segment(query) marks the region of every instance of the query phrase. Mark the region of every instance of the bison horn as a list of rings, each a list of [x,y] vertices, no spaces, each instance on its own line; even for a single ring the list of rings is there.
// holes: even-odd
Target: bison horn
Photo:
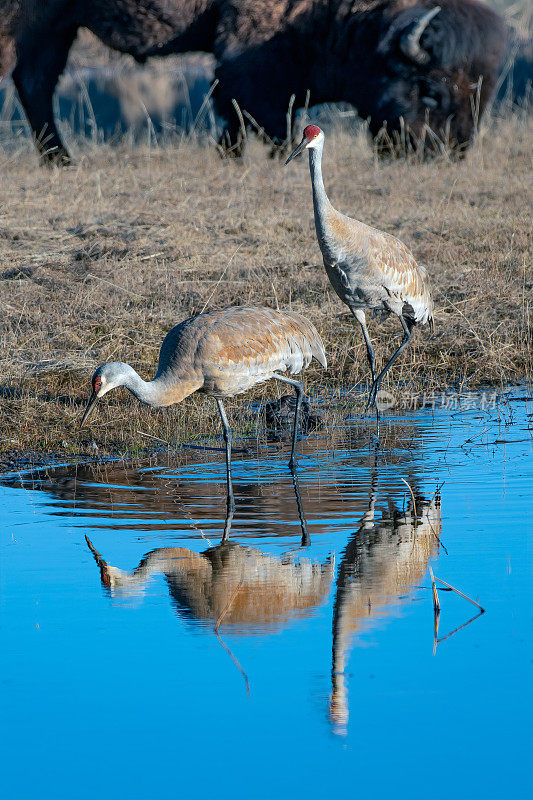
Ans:
[[[436,6],[427,12],[417,21],[415,25],[409,33],[404,35],[400,40],[400,48],[407,57],[419,64],[426,64],[430,58],[429,54],[420,46],[420,38],[432,19],[440,12],[441,6]]]

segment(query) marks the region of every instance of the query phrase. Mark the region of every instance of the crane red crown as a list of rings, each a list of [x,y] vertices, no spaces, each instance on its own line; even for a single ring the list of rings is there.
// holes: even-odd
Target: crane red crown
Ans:
[[[98,376],[94,378],[93,383],[93,389],[96,393],[100,390],[102,381],[100,377]]]
[[[303,130],[303,135],[306,139],[310,141],[315,138],[321,133],[321,129],[315,125],[309,125]]]

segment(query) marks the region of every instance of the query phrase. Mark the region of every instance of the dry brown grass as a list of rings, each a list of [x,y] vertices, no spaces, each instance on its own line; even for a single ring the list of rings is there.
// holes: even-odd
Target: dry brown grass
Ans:
[[[28,142],[0,152],[2,183],[0,201],[2,413],[0,450],[84,452],[92,437],[105,452],[132,452],[152,445],[138,430],[169,441],[212,431],[214,403],[199,396],[163,413],[141,407],[126,393],[102,401],[88,432],[76,430],[94,367],[107,360],[127,360],[146,378],[153,374],[162,337],[173,324],[206,308],[237,304],[291,306],[311,317],[324,338],[330,364],[327,376],[314,369],[306,375],[308,389],[361,385],[352,402],[360,403],[369,373],[360,331],[327,282],[314,232],[310,183],[306,158],[283,169],[258,142],[251,141],[242,162],[220,160],[214,148],[187,140],[157,148],[85,146],[77,154],[77,168],[52,172],[40,169]],[[531,165],[531,126],[525,119],[514,116],[486,127],[464,162],[378,162],[363,136],[354,139],[341,131],[329,135],[324,160],[325,182],[335,207],[402,238],[429,269],[437,308],[433,336],[427,328],[417,331],[414,343],[390,374],[389,388],[404,384],[412,390],[516,383],[532,378]],[[397,320],[370,327],[380,358],[396,345]],[[269,384],[257,393],[272,396],[278,389]],[[240,430],[255,422],[241,415]]]

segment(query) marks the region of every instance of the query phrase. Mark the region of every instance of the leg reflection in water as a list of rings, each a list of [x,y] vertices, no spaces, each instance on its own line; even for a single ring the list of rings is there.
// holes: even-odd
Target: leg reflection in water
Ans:
[[[288,552],[295,552],[299,549],[310,546],[311,542],[303,509],[300,493],[298,481],[295,471],[291,468],[292,479],[302,534],[300,548],[296,548]],[[228,504],[223,534],[221,540],[221,544],[225,544],[228,540],[235,512],[235,507]]]

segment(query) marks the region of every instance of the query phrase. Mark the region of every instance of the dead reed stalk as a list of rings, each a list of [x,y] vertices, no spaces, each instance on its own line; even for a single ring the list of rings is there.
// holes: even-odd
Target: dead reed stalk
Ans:
[[[443,584],[451,590],[468,601],[476,606],[480,609],[481,613],[485,613],[485,610],[479,603],[468,596],[442,579],[437,577],[434,579]],[[433,579],[433,575],[431,572],[432,577]]]

